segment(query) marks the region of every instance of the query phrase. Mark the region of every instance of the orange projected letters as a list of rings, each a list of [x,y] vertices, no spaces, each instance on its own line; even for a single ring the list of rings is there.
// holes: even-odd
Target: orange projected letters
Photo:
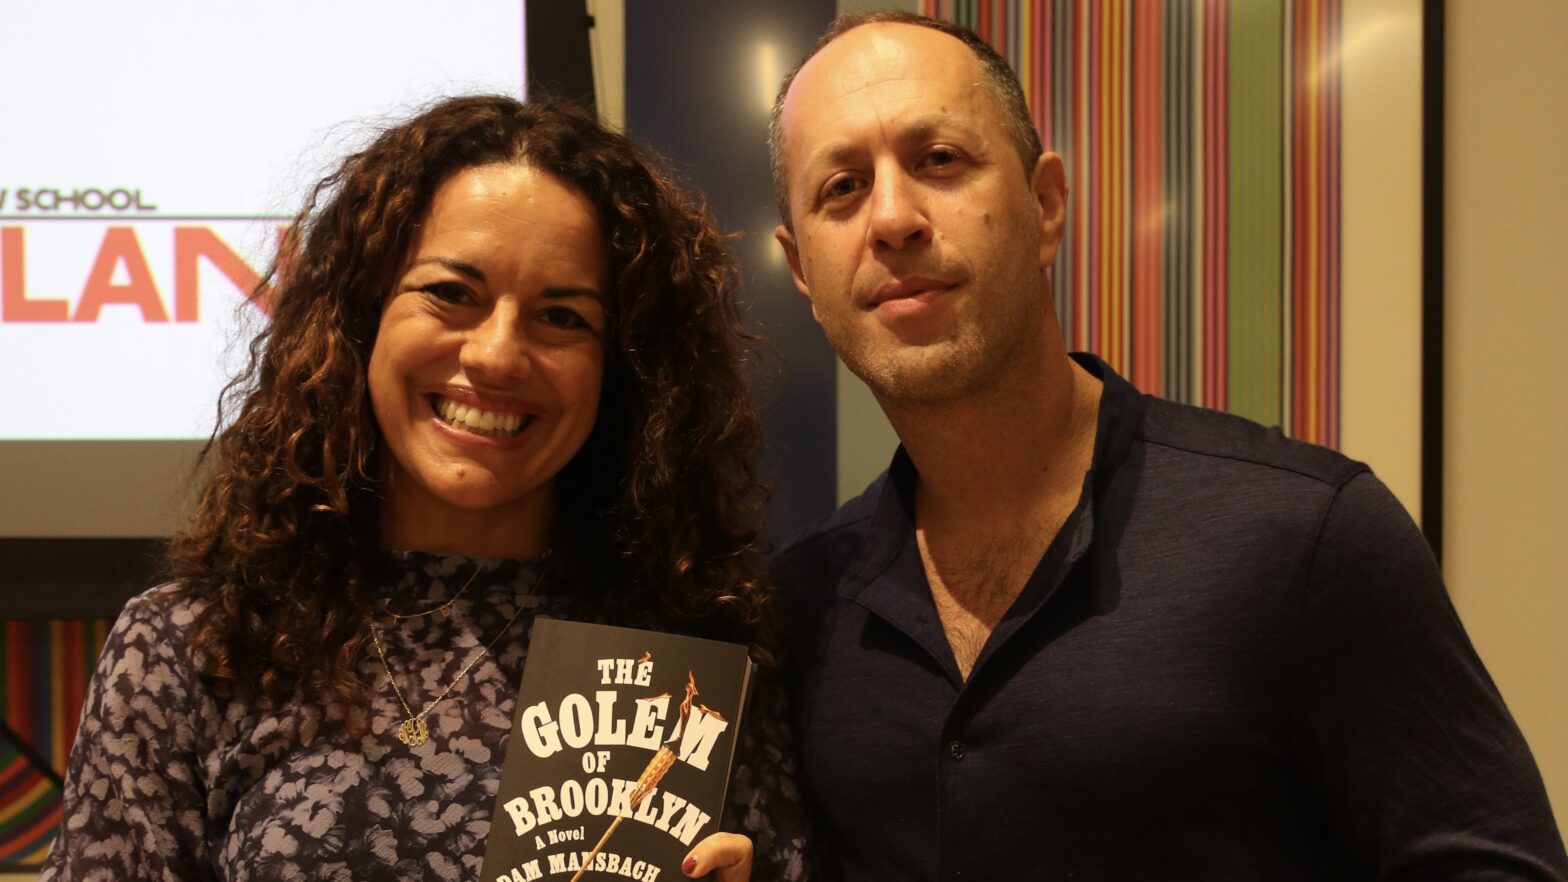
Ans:
[[[72,320],[78,322],[92,322],[97,320],[102,307],[108,304],[126,304],[139,306],[144,322],[167,322],[167,314],[134,230],[130,227],[111,227],[107,230]],[[123,263],[130,278],[129,284],[117,285],[111,282],[115,268]]]
[[[169,322],[169,313],[136,232],[130,225],[108,226],[89,271],[73,315],[69,299],[29,298],[27,292],[24,226],[0,226],[0,322],[97,322],[105,305],[137,306],[144,324]],[[211,228],[186,226],[173,228],[173,321],[193,324],[200,318],[200,263],[204,258],[259,308],[268,312],[271,287],[262,285],[259,273]],[[286,225],[276,230],[280,244],[288,233]],[[125,281],[114,282],[117,270]]]
[[[204,256],[242,291],[252,296],[257,305],[266,311],[270,292],[267,288],[257,289],[261,279],[254,270],[209,228],[199,227],[180,227],[175,230],[174,246],[175,256],[175,309],[177,321],[194,322],[198,317],[198,260]]]
[[[19,227],[2,227],[0,231],[0,320],[11,322],[63,322],[68,320],[68,301],[60,299],[28,299],[25,292],[24,245],[23,229]]]

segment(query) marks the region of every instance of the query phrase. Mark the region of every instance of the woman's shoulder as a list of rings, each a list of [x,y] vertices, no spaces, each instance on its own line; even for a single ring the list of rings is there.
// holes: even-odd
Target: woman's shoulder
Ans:
[[[206,603],[180,582],[167,582],[147,589],[129,599],[119,613],[113,630],[147,629],[162,633],[170,637],[179,637],[189,632]]]
[[[190,647],[198,616],[205,603],[176,581],[156,586],[132,597],[123,607],[110,631],[100,659],[100,671],[141,681],[152,680],[189,682],[192,669]]]

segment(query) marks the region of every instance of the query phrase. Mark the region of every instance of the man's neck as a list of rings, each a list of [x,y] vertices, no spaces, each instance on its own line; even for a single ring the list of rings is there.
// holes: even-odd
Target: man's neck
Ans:
[[[943,522],[950,517],[968,520],[1036,508],[1046,499],[1067,495],[1076,498],[1092,452],[1101,382],[1069,359],[1061,348],[1046,353],[1045,363],[1023,369],[980,393],[956,401],[909,406],[887,403],[888,416],[918,471],[918,506],[922,522]]]

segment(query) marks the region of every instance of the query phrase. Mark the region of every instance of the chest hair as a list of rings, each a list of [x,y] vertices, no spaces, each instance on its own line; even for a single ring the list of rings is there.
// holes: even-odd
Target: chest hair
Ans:
[[[1001,619],[1012,606],[1069,512],[1061,509],[1011,525],[1014,529],[988,532],[965,531],[965,535],[941,534],[922,529],[917,531],[917,541],[935,605],[961,675],[966,681],[980,652]]]

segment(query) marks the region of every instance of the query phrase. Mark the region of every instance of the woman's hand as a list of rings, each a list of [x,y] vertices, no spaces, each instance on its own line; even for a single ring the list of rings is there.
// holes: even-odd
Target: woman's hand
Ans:
[[[731,833],[714,833],[701,840],[692,850],[682,864],[682,871],[687,877],[698,878],[711,874],[721,882],[749,882],[753,850],[752,842],[749,837]]]

